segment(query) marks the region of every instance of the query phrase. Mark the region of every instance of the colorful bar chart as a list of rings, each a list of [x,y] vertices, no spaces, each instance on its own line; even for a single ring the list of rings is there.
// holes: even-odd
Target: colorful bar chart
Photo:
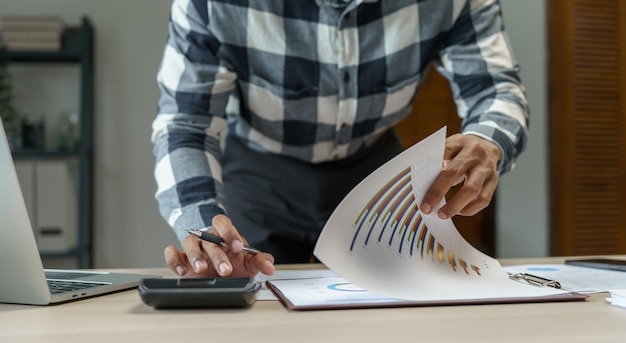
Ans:
[[[471,265],[456,256],[455,252],[446,247],[429,228],[419,208],[412,185],[412,174],[411,167],[407,167],[392,178],[379,189],[375,193],[366,203],[354,221],[355,232],[348,250],[353,251],[358,244],[365,248],[373,244],[384,245],[400,254],[407,254],[413,258],[428,259],[434,262],[448,265],[452,271],[481,276],[480,267]]]

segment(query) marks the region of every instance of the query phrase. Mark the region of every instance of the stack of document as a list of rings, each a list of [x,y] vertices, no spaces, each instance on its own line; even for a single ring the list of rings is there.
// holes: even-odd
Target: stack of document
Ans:
[[[616,289],[612,290],[609,290],[611,294],[611,298],[607,298],[607,301],[612,305],[622,308],[626,309],[626,289]]]

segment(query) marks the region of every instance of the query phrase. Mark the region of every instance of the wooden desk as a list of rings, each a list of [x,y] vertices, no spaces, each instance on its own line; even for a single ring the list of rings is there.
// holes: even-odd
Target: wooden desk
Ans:
[[[42,307],[0,304],[0,343],[36,342],[85,342],[92,343],[107,342],[236,342],[240,343],[287,342],[399,342],[403,341],[424,342],[522,342],[526,343],[547,342],[626,342],[626,310],[611,306],[605,302],[606,294],[595,294],[586,302],[466,306],[290,312],[277,301],[258,301],[248,310],[155,310],[143,304],[135,290],[53,306]],[[552,258],[548,259],[529,259],[503,260],[502,264],[560,263],[563,259]],[[129,270],[130,271],[174,276],[165,269]],[[307,269],[320,266],[306,265]]]

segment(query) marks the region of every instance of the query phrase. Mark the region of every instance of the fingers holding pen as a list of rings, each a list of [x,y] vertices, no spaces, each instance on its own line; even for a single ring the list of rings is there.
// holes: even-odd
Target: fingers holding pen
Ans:
[[[274,257],[270,254],[258,251],[254,249],[247,247],[247,241],[238,232],[228,217],[224,215],[218,215],[213,218],[212,224],[216,234],[218,234],[229,247],[230,251],[226,254],[229,256],[233,255],[230,260],[234,264],[231,276],[241,276],[243,274],[255,275],[260,272],[266,275],[271,275],[275,272],[274,261]]]
[[[255,275],[260,272],[267,275],[272,275],[275,271],[273,255],[258,251],[253,248],[246,246],[247,242],[238,232],[228,217],[224,215],[218,215],[213,218],[211,230],[204,231],[200,230],[187,230],[196,241],[200,243],[201,248],[210,263],[210,269],[212,269],[220,276],[246,276]],[[188,253],[188,258],[192,261],[198,255],[193,255],[195,252],[195,246],[190,246],[189,251],[187,247],[184,248]]]
[[[192,267],[196,273],[203,274],[207,272],[221,276],[229,276],[233,268],[231,263],[231,259],[237,259],[236,255],[229,257],[224,249],[226,245],[219,236],[212,234],[207,231],[195,230],[186,230],[191,234],[182,241],[183,248]]]
[[[271,254],[265,253],[249,247],[244,246],[243,250],[236,252],[225,244],[219,236],[207,237],[210,235],[204,234],[201,242],[208,256],[213,268],[222,277],[230,276],[235,277],[241,277],[254,276],[260,272],[266,275],[270,275],[275,272],[274,259]],[[210,240],[205,239],[210,238]]]
[[[184,277],[226,277],[231,276],[236,277],[253,276],[260,272],[267,275],[275,273],[274,259],[271,254],[261,252],[249,247],[245,246],[246,242],[239,234],[227,217],[215,220],[216,227],[209,230],[186,230],[190,234],[182,240],[182,251],[173,246],[166,247],[164,254],[167,266],[178,275]]]
[[[232,221],[225,215],[216,215],[212,221],[212,227],[216,234],[221,237],[224,242],[228,245],[231,250],[237,253],[241,252],[243,250],[245,241],[240,235],[232,223]]]
[[[213,266],[218,272],[220,276],[246,276],[255,275],[260,272],[267,275],[271,275],[275,272],[273,255],[262,252],[241,243],[241,248],[237,251],[231,247],[220,237],[216,235],[214,232],[203,232],[200,237],[203,245],[209,244],[205,249]],[[193,232],[192,229],[187,231]]]

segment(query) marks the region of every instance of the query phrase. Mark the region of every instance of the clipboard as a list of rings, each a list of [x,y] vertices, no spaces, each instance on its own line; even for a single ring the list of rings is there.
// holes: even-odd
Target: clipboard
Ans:
[[[418,301],[399,299],[380,296],[357,287],[350,288],[351,283],[340,277],[328,278],[280,280],[266,280],[266,286],[274,293],[287,309],[294,311],[354,309],[381,308],[416,307],[473,305],[559,302],[584,301],[590,296],[573,292],[564,291],[560,293],[542,296],[502,297],[471,299],[456,299],[452,298]],[[529,274],[511,276],[511,279],[526,283],[531,287],[549,287],[554,288],[558,282],[537,277]],[[333,285],[338,292],[328,291],[329,285]],[[345,289],[337,289],[338,285]]]

